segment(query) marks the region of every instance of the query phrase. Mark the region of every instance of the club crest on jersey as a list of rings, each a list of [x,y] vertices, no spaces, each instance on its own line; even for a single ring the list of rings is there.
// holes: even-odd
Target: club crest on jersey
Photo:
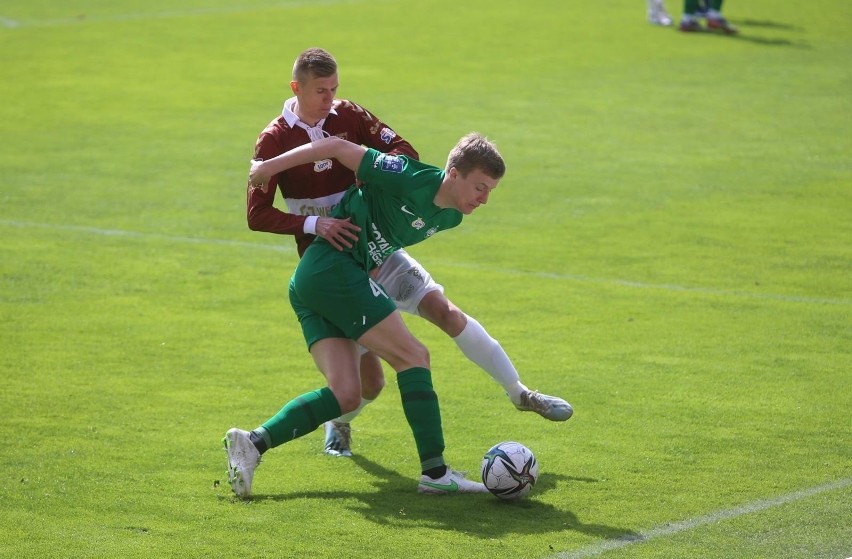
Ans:
[[[387,172],[402,173],[403,169],[403,161],[399,157],[385,154],[380,154],[376,159],[373,166],[376,168],[380,166],[381,170]]]
[[[411,226],[416,229],[419,230],[423,228],[426,224],[423,220],[423,219],[418,217],[417,219],[412,222],[411,221]]]
[[[323,159],[325,160],[316,161],[314,167],[314,172],[321,172],[326,171],[332,168],[332,163],[331,159]]]
[[[396,137],[396,133],[391,129],[386,127],[381,130],[380,137],[384,143],[388,144]]]

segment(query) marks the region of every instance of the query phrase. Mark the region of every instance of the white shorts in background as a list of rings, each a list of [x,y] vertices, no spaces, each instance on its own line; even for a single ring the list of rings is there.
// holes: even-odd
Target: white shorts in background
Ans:
[[[404,250],[398,250],[391,255],[379,268],[371,273],[372,278],[383,286],[384,290],[394,301],[399,310],[415,315],[419,315],[417,308],[424,296],[430,292],[437,290],[443,293],[444,287],[434,281],[428,271]]]

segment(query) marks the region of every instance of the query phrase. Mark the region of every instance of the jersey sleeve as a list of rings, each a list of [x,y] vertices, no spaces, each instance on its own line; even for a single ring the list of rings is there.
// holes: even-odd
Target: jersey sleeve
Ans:
[[[306,217],[281,211],[273,205],[278,185],[278,175],[274,175],[269,182],[267,191],[263,192],[260,188],[247,187],[247,220],[250,230],[282,234],[302,234]],[[273,135],[266,130],[259,137],[255,147],[254,158],[264,160],[273,158],[285,151]]]
[[[406,156],[388,154],[369,148],[365,153],[362,159],[357,172],[358,179],[374,188],[393,193],[400,193],[406,188],[405,174],[410,162]]]
[[[370,186],[373,191],[384,192],[393,196],[408,197],[424,190],[430,190],[432,196],[441,183],[443,171],[438,168],[407,157],[403,155],[392,155],[368,148],[362,159],[357,172],[358,179]]]

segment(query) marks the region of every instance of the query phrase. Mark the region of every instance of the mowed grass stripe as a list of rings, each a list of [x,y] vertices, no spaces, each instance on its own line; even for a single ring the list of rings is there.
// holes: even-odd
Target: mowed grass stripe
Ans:
[[[557,273],[501,268],[460,261],[452,262],[444,258],[441,265],[455,268],[470,269],[484,272],[586,283],[619,286],[631,288],[660,290],[726,297],[734,297],[761,300],[770,300],[793,303],[846,306],[852,304],[852,300],[841,298],[829,298],[771,293],[753,293],[741,291],[667,284],[656,284],[625,279],[592,277],[579,274]],[[0,225],[11,227],[44,229],[80,233],[92,235],[138,239],[159,240],[189,244],[201,244],[281,252],[295,252],[292,244],[268,244],[224,239],[178,236],[163,234],[79,226],[61,225],[0,219]]]

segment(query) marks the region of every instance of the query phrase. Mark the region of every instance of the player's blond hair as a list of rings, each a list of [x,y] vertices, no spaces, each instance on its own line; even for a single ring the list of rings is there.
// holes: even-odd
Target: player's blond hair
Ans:
[[[455,168],[464,177],[474,170],[479,169],[492,179],[501,179],[505,173],[505,163],[495,144],[482,135],[475,131],[464,136],[449,153],[446,169]]]
[[[303,84],[312,77],[325,78],[333,75],[337,73],[337,63],[333,56],[328,52],[322,48],[314,47],[303,51],[297,58],[294,64],[293,71],[293,80]]]

